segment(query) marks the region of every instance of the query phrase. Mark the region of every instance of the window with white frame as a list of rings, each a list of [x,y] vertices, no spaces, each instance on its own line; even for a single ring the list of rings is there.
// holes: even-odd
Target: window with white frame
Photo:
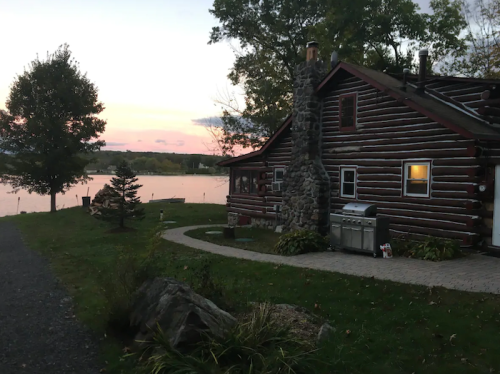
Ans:
[[[340,193],[341,197],[356,198],[356,168],[345,168],[341,168],[341,184],[340,189],[341,189]]]
[[[274,171],[274,182],[282,182],[283,180],[284,172],[284,168],[282,167],[280,168],[275,168]]]
[[[430,189],[430,162],[404,162],[404,196],[423,197],[428,197]]]

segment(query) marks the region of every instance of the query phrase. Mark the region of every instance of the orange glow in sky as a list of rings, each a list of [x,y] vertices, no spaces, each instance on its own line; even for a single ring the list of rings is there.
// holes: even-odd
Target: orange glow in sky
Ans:
[[[0,35],[10,35],[2,39],[0,65],[0,109],[6,109],[5,103],[12,82],[37,55],[43,58],[63,43],[68,43],[75,59],[80,63],[80,68],[99,89],[99,98],[106,108],[101,117],[107,120],[107,128],[102,138],[106,141],[110,150],[152,151],[184,153],[211,153],[205,144],[211,142],[205,127],[192,121],[220,115],[220,108],[214,105],[213,99],[221,89],[231,88],[226,77],[235,59],[229,44],[207,45],[211,28],[218,23],[208,12],[213,0],[191,0],[183,2],[172,0],[145,0],[140,2],[117,0],[43,0],[2,1],[1,10]]]

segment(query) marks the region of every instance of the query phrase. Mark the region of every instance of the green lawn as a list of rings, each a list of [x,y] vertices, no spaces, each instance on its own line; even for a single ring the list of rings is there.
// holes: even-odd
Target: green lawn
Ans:
[[[313,311],[315,303],[321,308],[316,312],[328,319],[337,330],[334,337],[322,350],[323,357],[334,363],[338,373],[487,373],[500,371],[500,297],[496,296],[414,286],[332,273],[287,267],[222,257],[165,241],[161,244],[163,274],[190,282],[203,262],[211,259],[215,278],[225,287],[225,294],[238,305],[248,301],[263,301],[298,304]],[[116,263],[117,247],[127,247],[141,254],[145,252],[148,231],[158,223],[159,209],[165,209],[165,219],[178,221],[172,227],[187,225],[226,223],[225,206],[186,204],[146,204],[146,219],[133,225],[139,230],[122,234],[109,234],[110,225],[96,220],[79,208],[66,209],[55,214],[45,213],[22,215],[1,219],[15,221],[22,230],[29,245],[49,258],[53,268],[75,299],[77,317],[102,337],[105,331],[106,311],[101,282],[102,274],[110,271]],[[120,361],[121,347],[109,337],[103,340],[103,361],[107,359],[106,373],[122,373],[131,360]]]
[[[276,233],[273,231],[268,229],[245,227],[236,227],[235,230],[235,239],[229,239],[220,234],[207,234],[207,232],[214,231],[223,231],[223,226],[219,227],[201,228],[186,232],[186,235],[198,239],[210,242],[215,244],[234,247],[257,252],[274,254],[273,249],[281,234]],[[254,240],[250,242],[242,242],[235,240],[239,238],[248,238]]]

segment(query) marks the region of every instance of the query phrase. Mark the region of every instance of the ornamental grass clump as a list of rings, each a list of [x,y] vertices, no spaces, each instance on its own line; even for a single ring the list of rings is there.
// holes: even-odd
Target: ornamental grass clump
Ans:
[[[217,374],[312,374],[323,372],[329,364],[319,361],[316,355],[317,349],[313,348],[310,342],[296,338],[288,326],[282,324],[273,317],[270,304],[261,304],[251,315],[248,319],[239,323],[224,337],[204,336],[201,342],[188,352],[181,352],[171,347],[166,336],[159,330],[145,353],[147,373],[156,374],[197,374],[202,373]]]
[[[296,255],[311,252],[325,251],[328,246],[328,239],[315,232],[308,230],[298,230],[282,235],[274,248],[274,253],[282,255]]]

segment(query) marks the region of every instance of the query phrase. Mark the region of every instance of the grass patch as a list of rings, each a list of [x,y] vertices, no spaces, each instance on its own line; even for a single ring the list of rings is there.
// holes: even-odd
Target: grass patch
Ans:
[[[455,373],[487,373],[500,371],[500,346],[497,341],[500,330],[500,296],[409,285],[332,273],[222,257],[163,240],[159,249],[158,267],[162,274],[192,283],[206,262],[211,262],[211,272],[218,286],[223,287],[225,296],[240,306],[249,301],[296,304],[315,312],[330,321],[337,331],[321,352],[322,359],[334,363],[337,373]],[[75,300],[77,317],[101,335],[105,333],[107,313],[101,273],[110,271],[116,262],[119,247],[128,247],[145,257],[148,232],[158,223],[159,210],[164,208],[164,219],[178,221],[168,227],[202,224],[224,223],[226,219],[225,206],[194,204],[145,204],[146,220],[132,224],[137,231],[115,234],[107,233],[113,227],[88,215],[80,208],[65,209],[55,214],[39,213],[3,218],[15,222],[21,229],[29,245],[49,258],[55,273],[63,281]],[[113,374],[126,373],[133,364],[130,358],[120,362],[121,347],[109,337],[103,341],[103,361],[107,360],[106,372]]]
[[[223,231],[223,226],[219,227],[201,228],[186,232],[187,236],[220,245],[243,249],[263,253],[276,254],[273,250],[281,235],[273,231],[268,229],[248,227],[235,227],[235,238],[249,238],[254,240],[251,242],[239,242],[233,239],[224,238],[222,234],[217,235],[211,234],[206,234],[206,232],[213,231]]]

